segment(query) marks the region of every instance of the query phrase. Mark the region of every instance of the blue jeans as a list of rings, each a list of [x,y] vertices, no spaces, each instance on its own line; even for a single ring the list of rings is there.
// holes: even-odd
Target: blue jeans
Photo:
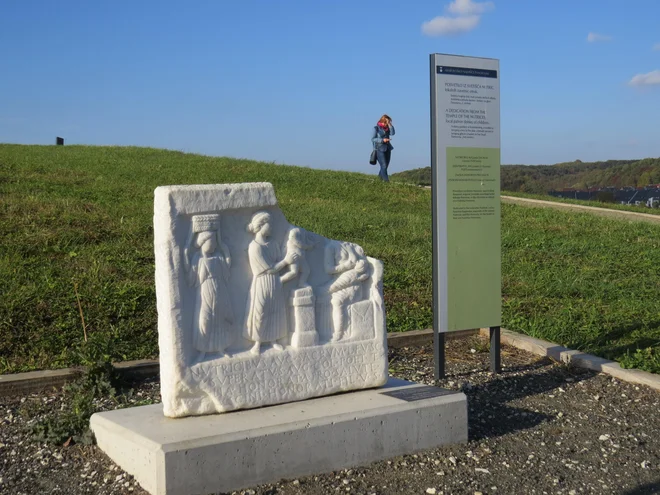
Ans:
[[[389,180],[387,170],[390,162],[391,156],[391,149],[386,151],[377,151],[377,160],[380,167],[379,176],[382,181],[388,182]]]

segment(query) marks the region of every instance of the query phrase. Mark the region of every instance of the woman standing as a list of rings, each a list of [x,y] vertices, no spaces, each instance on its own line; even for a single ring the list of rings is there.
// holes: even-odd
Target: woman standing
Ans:
[[[292,254],[283,259],[281,253],[279,245],[271,237],[271,215],[266,212],[259,212],[254,214],[246,230],[256,235],[250,243],[248,249],[249,262],[253,277],[247,301],[245,326],[244,331],[245,337],[254,343],[251,352],[256,355],[260,353],[262,343],[273,343],[273,347],[277,350],[283,350],[282,344],[288,333],[285,296],[279,271],[296,260],[297,256]]]
[[[391,136],[395,135],[395,130],[392,123],[392,119],[385,113],[379,120],[372,133],[372,142],[377,154],[377,160],[380,167],[379,176],[383,181],[389,181],[387,170],[390,162],[392,147],[390,140]]]
[[[232,327],[234,320],[227,284],[230,276],[231,259],[229,250],[222,240],[220,230],[220,217],[215,215],[198,215],[193,218],[193,236],[191,244],[184,250],[184,260],[190,286],[197,288],[194,322],[196,327],[193,336],[193,345],[201,354],[201,360],[206,353],[218,353],[220,357],[224,355],[226,349],[232,342]]]

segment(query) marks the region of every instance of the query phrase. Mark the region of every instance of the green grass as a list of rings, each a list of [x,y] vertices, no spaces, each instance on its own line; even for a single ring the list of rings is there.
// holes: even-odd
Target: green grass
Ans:
[[[432,180],[431,167],[427,167],[423,168],[419,168],[400,172],[389,175],[391,181],[412,184],[422,186],[431,186]]]
[[[594,201],[578,200],[566,198],[560,198],[548,195],[516,192],[506,191],[502,191],[502,195],[540,200],[553,202],[573,204],[624,211],[628,211],[640,213],[645,213],[655,215],[660,215],[660,208],[650,208],[641,206],[629,205],[624,205],[616,203],[610,203]]]
[[[157,185],[265,181],[273,183],[281,207],[289,221],[328,237],[356,242],[385,263],[384,288],[389,332],[431,327],[431,244],[430,191],[402,184],[384,184],[367,175],[311,169],[142,148],[0,145],[0,373],[79,365],[90,347],[117,360],[157,357],[157,346],[152,227],[153,191]],[[660,227],[616,221],[580,214],[503,205],[503,322],[505,327],[619,360],[624,363],[660,373],[660,305],[659,301]],[[76,293],[80,300],[90,342],[85,343]]]
[[[660,244],[660,226],[638,222],[628,222],[594,216],[587,213],[572,213],[541,208],[530,208],[504,204],[502,222],[503,322],[505,327],[583,351],[593,353],[660,374]]]
[[[391,331],[425,328],[432,323],[431,290],[429,194],[402,186],[389,187],[363,174],[323,171],[233,159],[208,157],[154,149],[105,147],[0,145],[0,373],[67,366],[80,363],[79,355],[85,341],[75,293],[77,287],[88,333],[93,344],[111,349],[112,358],[124,360],[157,356],[157,342],[152,224],[153,191],[158,185],[266,181],[273,183],[281,207],[290,222],[329,237],[357,242],[371,255],[386,262],[385,293]]]

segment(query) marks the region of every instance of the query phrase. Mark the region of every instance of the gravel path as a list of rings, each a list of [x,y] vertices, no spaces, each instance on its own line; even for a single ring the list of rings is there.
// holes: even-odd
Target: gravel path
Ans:
[[[476,337],[447,342],[448,378],[440,384],[446,388],[461,389],[468,395],[470,412],[470,440],[468,444],[437,449],[387,460],[364,467],[257,487],[237,493],[252,494],[419,494],[614,494],[637,495],[660,493],[660,393],[580,369],[571,369],[509,347],[503,347],[504,372],[496,377],[487,372],[488,355],[485,341]],[[52,447],[33,443],[25,432],[27,412],[38,403],[46,403],[53,411],[60,406],[62,395],[53,393],[0,399],[0,493],[5,494],[146,494],[137,484],[93,446]],[[432,350],[427,347],[390,350],[391,373],[396,377],[432,384]],[[159,389],[156,380],[136,384],[134,401],[159,401]],[[103,409],[113,408],[113,403],[103,403]]]
[[[520,206],[542,208],[551,208],[559,210],[588,213],[600,216],[630,221],[640,221],[648,223],[656,224],[660,223],[660,215],[649,213],[621,210],[611,208],[565,203],[559,201],[547,200],[542,200],[512,196],[503,195],[500,200],[504,203],[516,204]]]

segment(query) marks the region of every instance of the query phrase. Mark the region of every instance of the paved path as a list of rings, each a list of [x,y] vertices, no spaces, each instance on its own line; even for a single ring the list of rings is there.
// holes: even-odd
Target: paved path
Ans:
[[[517,197],[507,196],[501,195],[502,202],[520,205],[530,207],[543,207],[576,212],[585,212],[597,215],[624,220],[648,222],[649,223],[660,224],[660,215],[656,215],[644,213],[633,212],[603,208],[573,204]]]

